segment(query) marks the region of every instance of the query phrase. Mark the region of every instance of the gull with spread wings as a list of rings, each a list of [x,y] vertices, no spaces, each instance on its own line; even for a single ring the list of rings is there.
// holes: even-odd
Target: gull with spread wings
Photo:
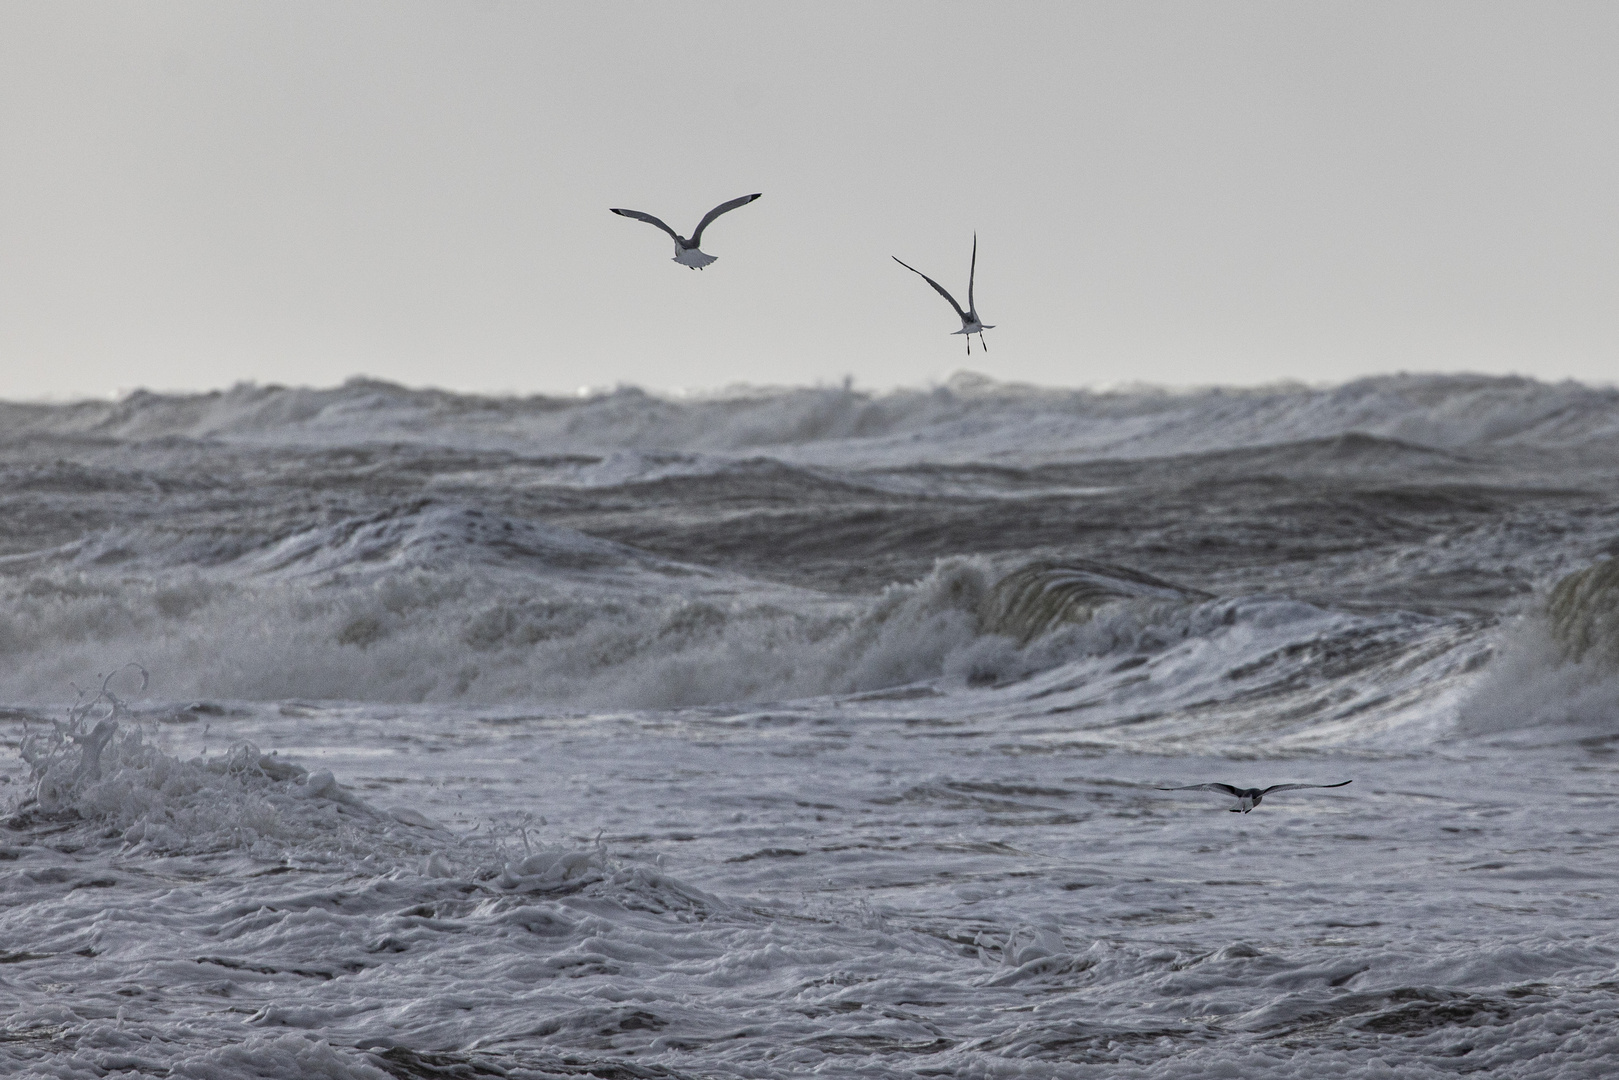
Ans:
[[[896,262],[920,276],[942,296],[949,302],[962,321],[962,329],[952,333],[967,335],[967,354],[971,354],[970,335],[978,333],[981,345],[987,351],[982,332],[995,326],[983,324],[976,312],[973,292],[976,266],[976,231],[974,235],[972,261],[969,279],[969,303],[965,312],[951,294],[931,278],[893,256]]]
[[[639,211],[611,207],[612,213],[652,224],[670,235],[675,240],[676,252],[672,260],[691,269],[701,269],[717,260],[698,249],[706,227],[720,215],[749,203],[761,197],[760,192],[727,201],[717,206],[705,215],[689,239],[677,233],[659,218]]]
[[[1238,799],[1238,805],[1229,808],[1231,812],[1247,813],[1259,805],[1264,797],[1276,792],[1308,788],[1337,788],[1351,784],[1352,780],[1334,784],[1278,784],[1263,789],[1253,788],[1241,788],[1221,783],[1209,783],[1172,787],[1159,787],[1158,790],[1172,791],[1187,790],[1211,790],[1229,795]]]

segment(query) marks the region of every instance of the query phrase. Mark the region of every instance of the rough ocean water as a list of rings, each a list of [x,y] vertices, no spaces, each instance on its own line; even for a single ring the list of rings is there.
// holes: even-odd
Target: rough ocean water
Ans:
[[[359,380],[328,390],[263,387],[67,404],[0,404],[0,1003],[0,1074],[30,1077],[1054,1077],[1602,1077],[1619,1070],[1619,508],[1619,391],[1514,378],[1386,376],[1332,388],[1091,392],[1032,389],[962,375],[933,390],[763,389],[672,399],[626,389],[563,399],[460,396]],[[1245,815],[1221,795],[1159,786],[1345,781],[1345,789],[1278,793]]]

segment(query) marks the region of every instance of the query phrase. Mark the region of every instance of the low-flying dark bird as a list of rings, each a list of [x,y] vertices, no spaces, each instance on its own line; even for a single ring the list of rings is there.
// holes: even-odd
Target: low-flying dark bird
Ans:
[[[976,312],[973,292],[976,266],[976,232],[974,235],[972,261],[969,279],[969,303],[965,312],[951,294],[931,278],[893,256],[896,262],[920,276],[942,296],[949,302],[962,321],[962,329],[952,333],[967,335],[967,354],[971,354],[970,335],[978,333],[981,345],[988,351],[981,331],[995,327],[982,323]]]
[[[1309,788],[1336,788],[1348,785],[1354,781],[1346,781],[1336,784],[1286,784],[1274,785],[1263,789],[1253,788],[1241,788],[1221,783],[1208,783],[1174,787],[1159,787],[1158,790],[1172,791],[1187,790],[1210,790],[1233,796],[1239,800],[1238,805],[1229,808],[1231,812],[1247,813],[1259,805],[1264,797],[1273,793],[1284,791]]]
[[[676,252],[673,260],[688,268],[702,269],[717,259],[699,250],[704,229],[719,216],[729,211],[745,205],[761,197],[760,192],[727,201],[717,206],[705,215],[689,239],[678,234],[659,218],[635,210],[612,208],[612,213],[652,224],[670,235],[675,240]]]

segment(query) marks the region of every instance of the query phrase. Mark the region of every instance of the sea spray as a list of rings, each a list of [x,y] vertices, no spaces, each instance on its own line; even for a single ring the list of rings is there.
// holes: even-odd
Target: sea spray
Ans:
[[[315,772],[242,741],[221,755],[182,760],[155,747],[140,724],[129,722],[126,703],[110,688],[118,671],[103,678],[98,693],[71,708],[67,719],[25,736],[19,752],[30,768],[28,793],[19,800],[5,824],[20,832],[56,822],[103,841],[118,840],[126,852],[171,855],[243,852],[257,859],[310,858],[363,849],[371,857],[383,852],[394,859],[442,855],[451,837],[434,835],[435,824],[415,810],[394,814],[374,808],[337,783],[329,771]],[[142,689],[148,684],[146,670],[130,664],[140,674]]]
[[[1611,731],[1619,711],[1619,560],[1606,559],[1559,578],[1520,613],[1502,625],[1493,657],[1461,709],[1460,730],[1465,735],[1496,735],[1514,731],[1550,741],[1599,737]]]

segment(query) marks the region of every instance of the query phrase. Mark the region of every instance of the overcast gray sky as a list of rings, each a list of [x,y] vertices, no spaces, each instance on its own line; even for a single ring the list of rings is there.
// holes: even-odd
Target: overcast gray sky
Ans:
[[[858,386],[920,385],[960,368],[1049,384],[1321,382],[1388,370],[1503,371],[1611,382],[1619,343],[1619,4],[1526,2],[696,3],[139,0],[0,2],[0,397],[101,395],[128,388],[214,388],[242,380],[328,385],[353,374],[460,389],[545,391],[628,383],[661,389],[856,379]],[[614,205],[649,211],[686,233],[714,203],[759,190],[765,197],[712,225],[703,248],[720,260],[702,273],[678,267],[663,233],[606,212]],[[954,314],[894,254],[964,296],[973,230],[980,235],[978,297],[992,351],[967,358]]]

